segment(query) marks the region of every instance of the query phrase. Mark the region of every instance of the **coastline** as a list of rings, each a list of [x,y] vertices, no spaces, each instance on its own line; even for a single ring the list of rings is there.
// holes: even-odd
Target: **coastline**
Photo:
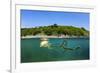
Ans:
[[[87,36],[35,36],[31,35],[33,36],[21,36],[21,39],[34,38],[90,38]]]

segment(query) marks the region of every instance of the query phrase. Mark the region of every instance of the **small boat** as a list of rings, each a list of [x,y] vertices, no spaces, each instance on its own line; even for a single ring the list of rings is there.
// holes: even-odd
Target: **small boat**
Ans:
[[[41,41],[48,41],[48,39],[46,38],[40,38]]]
[[[48,39],[46,38],[40,38],[41,41],[40,46],[41,47],[48,47],[49,46]]]

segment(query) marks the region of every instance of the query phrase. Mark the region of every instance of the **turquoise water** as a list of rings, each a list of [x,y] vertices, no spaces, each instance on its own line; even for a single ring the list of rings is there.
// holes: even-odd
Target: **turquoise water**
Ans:
[[[74,60],[88,60],[89,58],[89,38],[67,38],[69,39],[61,38],[49,38],[50,47],[49,48],[47,47],[40,47],[40,42],[41,42],[39,38],[30,38],[26,39],[21,39],[21,63],[36,62],[40,62],[55,61],[64,61],[71,60],[69,61]],[[63,45],[64,47],[59,46],[63,43],[64,43]],[[71,50],[69,49],[65,49],[67,48],[71,48]]]

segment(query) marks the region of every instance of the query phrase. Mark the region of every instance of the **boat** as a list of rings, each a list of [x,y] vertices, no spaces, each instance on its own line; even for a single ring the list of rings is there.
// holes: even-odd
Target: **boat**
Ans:
[[[40,43],[40,47],[48,47],[49,45],[48,38],[42,37],[44,38],[40,38],[41,42]]]

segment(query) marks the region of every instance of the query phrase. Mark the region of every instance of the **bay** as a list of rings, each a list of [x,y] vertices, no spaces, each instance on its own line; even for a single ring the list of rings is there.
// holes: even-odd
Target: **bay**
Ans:
[[[90,50],[89,43],[89,38],[50,38],[48,39],[50,46],[51,47],[40,47],[41,40],[39,39],[41,38],[28,38],[22,39],[21,37],[21,63],[25,63],[36,62],[41,62],[56,61],[66,61],[81,60],[89,60],[89,54]],[[63,45],[63,46],[60,45],[64,44]],[[66,49],[69,48],[71,49]]]

